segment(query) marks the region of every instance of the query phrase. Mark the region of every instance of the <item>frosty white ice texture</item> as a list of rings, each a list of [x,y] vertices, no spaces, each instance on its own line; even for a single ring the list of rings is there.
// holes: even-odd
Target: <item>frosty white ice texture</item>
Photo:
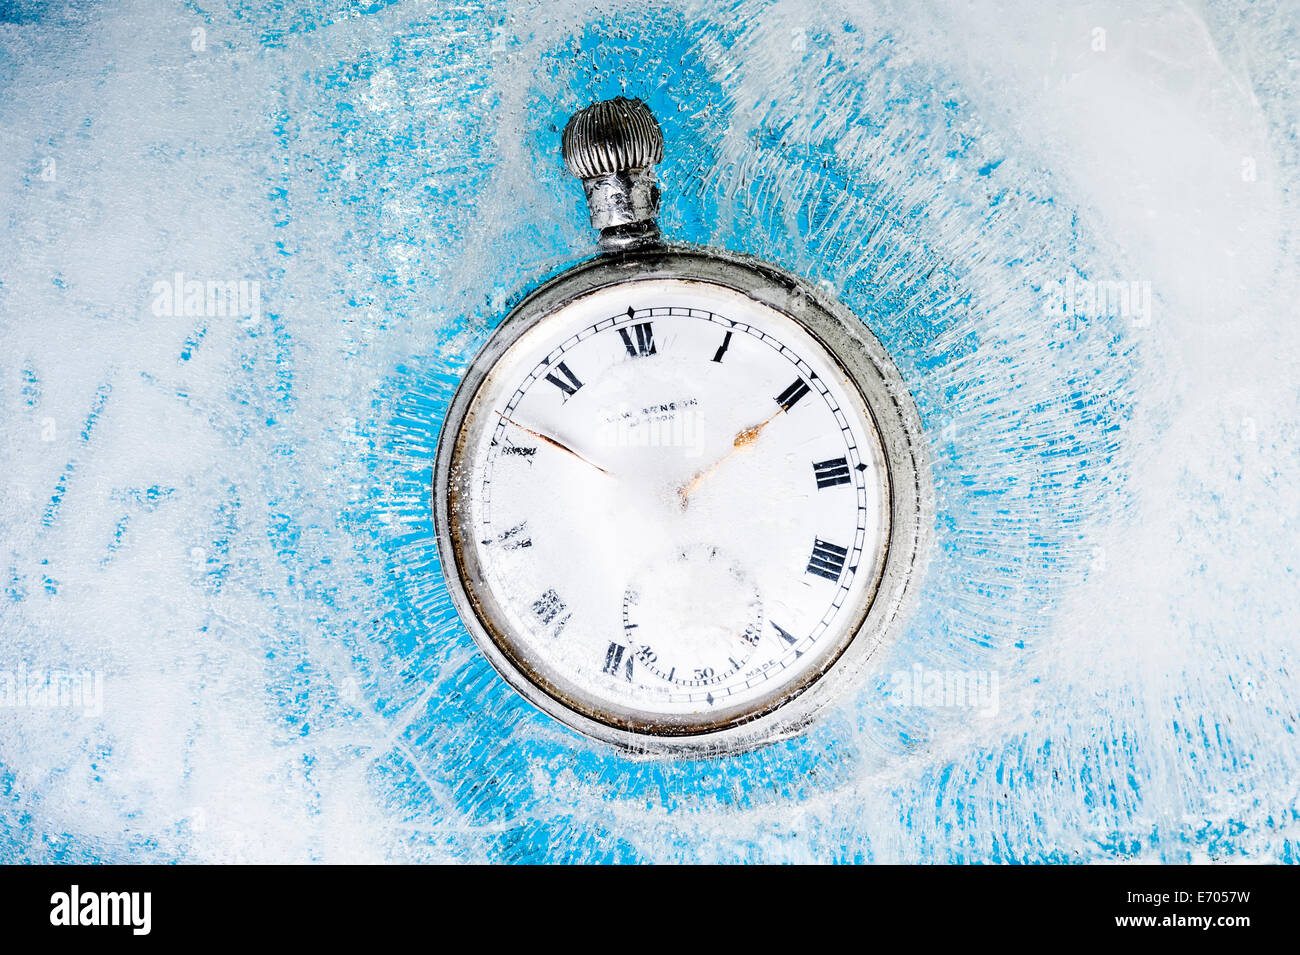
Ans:
[[[0,247],[0,524],[3,528],[0,670],[103,674],[102,706],[0,708],[0,854],[7,859],[1070,860],[1242,858],[1297,861],[1296,718],[1297,336],[1295,15],[1283,4],[853,4],[459,5],[196,7],[138,0],[118,5],[9,5],[0,30],[0,178],[7,240]],[[879,679],[803,739],[732,760],[642,767],[582,741],[520,703],[482,661],[449,605],[431,542],[427,476],[441,416],[465,364],[518,294],[593,248],[579,193],[558,162],[558,131],[575,108],[620,93],[645,97],[665,127],[663,228],[673,237],[757,254],[830,288],[883,339],[919,401],[936,467],[936,545],[921,606]],[[918,663],[926,674],[998,674],[997,714],[974,719],[966,706],[895,705],[891,688]],[[180,273],[187,282],[258,283],[259,314],[154,314],[155,286]],[[1067,282],[1150,287],[1149,313],[1067,306]]]

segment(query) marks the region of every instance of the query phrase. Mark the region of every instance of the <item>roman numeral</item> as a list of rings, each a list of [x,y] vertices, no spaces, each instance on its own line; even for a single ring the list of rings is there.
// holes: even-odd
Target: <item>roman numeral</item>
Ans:
[[[608,647],[604,663],[602,668],[605,673],[616,677],[620,675],[620,668],[622,669],[624,679],[631,682],[633,673],[633,655],[628,653],[625,646],[611,642]]]
[[[567,607],[554,589],[549,589],[536,601],[532,605],[532,610],[544,627],[551,629],[553,637],[558,637],[571,617],[571,613],[567,612]]]
[[[803,397],[810,391],[809,386],[801,379],[797,379],[774,399],[781,405],[783,410],[787,412]]]
[[[566,400],[584,385],[573,373],[562,360],[555,367],[566,380],[562,380],[553,373],[547,373],[546,380],[560,389],[563,394],[562,400]]]
[[[810,562],[807,567],[807,572],[832,581],[837,581],[846,561],[847,555],[847,549],[816,538]]]
[[[510,528],[498,535],[495,539],[481,541],[485,545],[496,543],[506,550],[515,550],[532,546],[531,538],[526,533],[527,523],[523,522]],[[552,590],[547,593],[554,593]]]
[[[841,457],[820,462],[813,462],[813,467],[818,489],[822,489],[852,482],[851,474],[846,458]]]
[[[522,458],[531,465],[533,456],[536,454],[537,448],[533,447],[523,446],[515,444],[507,437],[500,453],[505,456],[510,456]]]
[[[797,638],[774,622],[772,622],[772,625],[782,640],[788,645],[792,646],[797,642]]]
[[[653,337],[652,323],[646,322],[632,326],[632,331],[635,336],[635,343],[627,328],[618,328],[619,333],[629,356],[634,357],[643,357],[656,354],[656,349]]]
[[[721,346],[717,350],[711,361],[720,363],[728,348],[733,334],[730,330],[725,333]]]

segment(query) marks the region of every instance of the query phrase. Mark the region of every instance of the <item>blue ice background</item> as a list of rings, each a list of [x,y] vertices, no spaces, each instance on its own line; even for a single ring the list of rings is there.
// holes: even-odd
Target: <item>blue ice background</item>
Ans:
[[[1255,596],[1259,565],[1241,562],[1229,589],[1253,610],[1232,619],[1170,590],[1155,619],[1227,650],[1201,667],[1158,645],[1131,659],[1088,642],[1114,619],[1073,597],[1123,559],[1111,532],[1139,519],[1132,483],[1180,403],[1179,371],[1128,323],[1043,313],[1052,282],[1145,275],[1070,192],[1071,179],[1018,148],[1018,130],[967,92],[960,66],[918,56],[899,9],[882,4],[873,23],[799,4],[617,6],[138,4],[110,11],[96,5],[22,3],[3,6],[4,126],[16,158],[3,286],[4,409],[33,430],[56,403],[73,431],[52,457],[16,424],[5,431],[5,454],[29,499],[6,507],[5,661],[102,667],[107,683],[104,718],[0,712],[0,859],[33,861],[309,860],[1042,862],[1296,858],[1295,701],[1284,594],[1295,591],[1283,557],[1276,597]],[[524,292],[592,251],[579,189],[557,161],[558,131],[574,108],[618,93],[646,98],[665,128],[664,230],[676,239],[751,253],[825,284],[876,332],[913,388],[931,443],[937,497],[936,546],[915,616],[873,682],[802,738],[721,761],[637,763],[573,735],[519,701],[477,653],[446,598],[429,519],[428,486],[440,422],[460,375],[493,326]],[[265,316],[258,325],[149,315],[149,285],[176,271],[261,280]],[[998,672],[1002,709],[990,722],[959,711],[886,706],[888,675],[913,668]],[[120,458],[174,440],[126,424],[177,404],[196,416],[217,449],[160,478]],[[1285,448],[1235,508],[1188,488],[1189,514],[1230,521],[1294,481],[1295,449]],[[94,189],[30,199],[44,154],[101,165]],[[33,313],[63,315],[45,339],[81,335],[102,354],[70,359],[23,327]],[[100,237],[59,260],[61,227]],[[145,554],[157,539],[180,556],[156,567]],[[1211,546],[1221,531],[1189,529],[1188,547]],[[206,60],[188,45],[196,25],[209,31]],[[83,271],[98,256],[113,261],[113,278]],[[1274,529],[1264,546],[1285,553],[1288,531]],[[124,241],[111,217],[140,214]],[[1127,667],[1168,672],[1157,687]],[[100,495],[75,500],[97,469]],[[99,536],[62,529],[82,515]]]

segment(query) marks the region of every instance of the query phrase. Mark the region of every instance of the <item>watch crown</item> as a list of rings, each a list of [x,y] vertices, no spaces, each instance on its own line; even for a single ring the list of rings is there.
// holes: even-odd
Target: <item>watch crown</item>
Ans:
[[[566,166],[573,175],[583,179],[644,169],[663,161],[663,135],[658,123],[646,104],[638,99],[620,97],[599,102],[578,111],[569,119],[562,136],[562,151]]]
[[[660,126],[644,102],[620,97],[594,104],[576,112],[566,124],[562,137],[562,153],[568,172],[582,179],[593,227],[601,230],[600,245],[607,250],[625,249],[659,241],[659,231],[655,222],[659,204],[659,190],[655,181],[654,166],[663,158],[663,136]]]

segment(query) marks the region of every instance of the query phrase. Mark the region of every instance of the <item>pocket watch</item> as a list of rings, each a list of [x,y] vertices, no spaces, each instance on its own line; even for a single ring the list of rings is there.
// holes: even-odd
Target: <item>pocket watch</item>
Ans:
[[[914,401],[889,355],[864,323],[817,287],[774,266],[735,254],[662,241],[656,221],[660,197],[653,170],[665,148],[660,127],[644,102],[620,97],[577,111],[562,133],[563,162],[582,182],[602,253],[535,288],[505,317],[470,365],[449,406],[434,463],[433,498],[439,557],[451,599],[480,650],[513,688],[547,714],[587,736],[648,756],[699,756],[744,750],[797,733],[827,704],[855,686],[868,665],[897,634],[930,538],[932,505],[928,464]]]

